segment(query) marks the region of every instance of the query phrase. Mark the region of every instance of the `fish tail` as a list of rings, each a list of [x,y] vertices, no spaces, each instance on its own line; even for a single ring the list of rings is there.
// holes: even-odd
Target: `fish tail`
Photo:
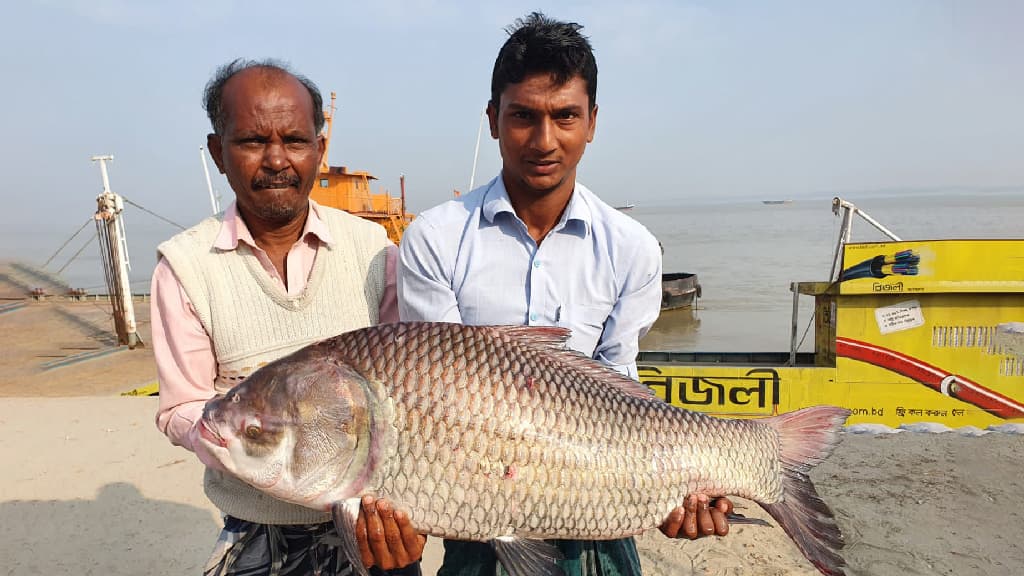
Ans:
[[[769,504],[759,503],[782,527],[809,561],[824,574],[831,576],[843,575],[846,562],[838,553],[845,543],[831,510],[819,496],[808,475],[809,471],[829,456],[840,440],[839,431],[851,411],[831,406],[816,406],[762,420],[778,432],[782,470],[783,495],[779,502]]]

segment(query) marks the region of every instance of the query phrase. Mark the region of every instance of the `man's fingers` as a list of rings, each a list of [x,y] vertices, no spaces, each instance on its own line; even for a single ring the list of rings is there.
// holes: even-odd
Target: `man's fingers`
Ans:
[[[677,538],[681,529],[685,515],[683,507],[674,508],[668,517],[659,528],[664,535],[670,538]]]
[[[365,567],[370,567],[373,563],[373,555],[370,549],[367,532],[365,506],[360,506],[360,510],[358,514],[355,526],[355,534],[359,550],[361,560]]]
[[[728,534],[729,530],[729,526],[728,519],[724,513],[717,507],[710,509],[710,515],[713,521],[713,533],[718,536],[724,536]]]
[[[388,552],[392,560],[392,566],[385,569],[403,567],[411,563],[401,532],[394,518],[394,512],[389,503],[385,500],[377,500],[377,507],[378,514],[381,519],[383,530]]]
[[[710,511],[709,502],[708,498],[702,494],[698,502],[697,517],[697,522],[701,535],[709,535],[715,533],[715,524]]]
[[[408,555],[408,563],[420,560],[426,543],[426,537],[416,532],[408,516],[405,512],[399,510],[394,512],[394,519],[400,533],[404,548]]]
[[[671,538],[687,538],[692,540],[709,535],[725,536],[729,530],[728,514],[732,513],[734,504],[727,498],[723,497],[712,499],[704,494],[692,494],[687,496],[682,507],[674,509],[659,528],[665,535]]]
[[[391,558],[388,548],[388,544],[385,537],[383,525],[374,499],[370,497],[364,497],[362,501],[362,510],[366,518],[366,527],[368,544],[372,556],[369,563],[364,560],[365,565],[370,566],[375,564],[385,570],[391,569]]]
[[[719,536],[724,536],[728,534],[729,530],[729,523],[728,516],[733,513],[734,506],[731,500],[726,497],[719,497],[711,501],[711,514],[714,524],[714,533]]]
[[[698,498],[692,495],[687,497],[684,507],[686,513],[684,517],[683,532],[684,536],[692,540],[698,537],[697,522],[697,512]]]

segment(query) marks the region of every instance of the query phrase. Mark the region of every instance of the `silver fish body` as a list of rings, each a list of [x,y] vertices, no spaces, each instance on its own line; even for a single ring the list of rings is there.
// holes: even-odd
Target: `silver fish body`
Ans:
[[[494,337],[480,337],[486,330],[436,325],[418,329],[395,327],[343,336],[330,344],[360,352],[345,359],[370,380],[384,381],[394,402],[397,441],[383,461],[375,491],[407,507],[416,525],[432,534],[457,539],[486,540],[500,536],[593,539],[621,538],[659,525],[689,493],[733,494],[769,503],[778,501],[782,494],[777,437],[769,427],[757,421],[725,421],[671,407],[644,392],[642,397],[613,386],[595,384],[594,377],[619,380],[619,374],[595,365],[573,353],[520,344],[516,336],[526,331],[493,331]],[[619,383],[633,388],[632,380]]]
[[[735,495],[756,501],[773,515],[824,574],[841,574],[841,537],[829,511],[806,478],[806,471],[830,453],[847,411],[820,406],[770,419],[726,420],[680,409],[658,400],[642,385],[564,347],[568,331],[558,328],[512,327],[473,327],[441,323],[387,324],[350,332],[316,344],[274,364],[344,366],[343,372],[322,380],[345,380],[342,393],[334,395],[354,414],[344,426],[352,438],[349,450],[334,450],[339,458],[323,462],[322,450],[315,465],[302,465],[308,470],[338,469],[337,477],[317,480],[330,501],[369,493],[386,498],[407,512],[419,531],[446,538],[487,541],[510,539],[611,539],[633,535],[660,525],[688,494]],[[246,382],[251,388],[260,386],[259,371]],[[309,504],[309,495],[294,500]]]

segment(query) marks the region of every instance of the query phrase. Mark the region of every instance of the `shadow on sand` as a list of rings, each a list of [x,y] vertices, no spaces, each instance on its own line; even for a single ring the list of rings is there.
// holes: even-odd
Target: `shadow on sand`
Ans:
[[[167,575],[200,574],[220,529],[208,510],[174,502],[145,498],[133,484],[111,482],[100,489],[95,499],[10,501],[0,503],[0,556],[3,560],[3,573],[15,575],[53,574],[108,575]]]

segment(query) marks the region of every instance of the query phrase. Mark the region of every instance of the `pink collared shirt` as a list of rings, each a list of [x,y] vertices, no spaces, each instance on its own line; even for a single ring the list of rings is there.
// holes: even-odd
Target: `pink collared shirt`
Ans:
[[[156,421],[158,428],[175,444],[194,451],[190,433],[200,418],[206,401],[215,395],[216,360],[212,344],[191,302],[169,264],[162,257],[155,267],[151,287],[151,316],[152,342],[160,386],[159,405]],[[334,241],[327,226],[318,214],[319,206],[310,199],[310,211],[301,237],[291,248],[286,256],[287,292],[289,296],[300,294],[306,285],[320,243],[331,245]],[[249,245],[268,275],[284,288],[285,284],[267,254],[257,246],[233,202],[226,210],[214,247],[223,250],[236,250],[240,241]],[[396,268],[397,248],[391,244],[386,255],[386,283],[379,310],[380,323],[397,322]]]

